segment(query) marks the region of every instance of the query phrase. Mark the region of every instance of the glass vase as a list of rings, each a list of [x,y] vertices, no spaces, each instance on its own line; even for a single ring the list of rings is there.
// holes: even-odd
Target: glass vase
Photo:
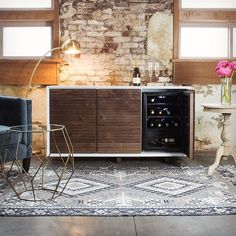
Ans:
[[[232,80],[233,79],[229,78],[225,77],[227,78],[221,78],[221,104],[224,105],[230,105],[231,103],[231,94]]]

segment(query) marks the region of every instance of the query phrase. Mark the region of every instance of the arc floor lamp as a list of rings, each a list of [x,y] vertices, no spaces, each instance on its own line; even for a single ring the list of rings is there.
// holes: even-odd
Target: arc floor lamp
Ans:
[[[75,55],[80,53],[80,45],[78,41],[71,39],[69,39],[63,43],[61,47],[57,47],[53,48],[48,51],[41,57],[39,59],[34,68],[30,77],[26,93],[26,100],[28,97],[29,93],[32,82],[33,79],[36,71],[38,67],[42,60],[46,57],[48,53],[58,50],[61,50],[61,53],[66,54]]]

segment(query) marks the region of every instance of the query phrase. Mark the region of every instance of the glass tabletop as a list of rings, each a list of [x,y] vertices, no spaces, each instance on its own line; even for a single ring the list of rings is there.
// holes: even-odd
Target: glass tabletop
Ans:
[[[10,127],[9,131],[14,132],[21,132],[30,133],[51,132],[63,130],[65,127],[65,125],[51,124],[44,126],[40,126],[32,124],[28,125],[24,125],[14,126]]]

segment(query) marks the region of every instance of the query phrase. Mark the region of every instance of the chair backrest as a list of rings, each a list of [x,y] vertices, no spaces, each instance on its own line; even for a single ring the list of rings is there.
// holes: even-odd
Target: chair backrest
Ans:
[[[32,101],[30,100],[17,97],[14,97],[0,96],[0,124],[3,125],[10,126],[23,125],[32,124]]]
[[[27,125],[32,124],[32,101],[28,99],[25,99],[17,97],[0,96],[0,125],[10,126],[8,127],[19,125]],[[31,138],[30,136],[25,134],[22,138],[22,142],[26,144],[28,144],[32,142]]]

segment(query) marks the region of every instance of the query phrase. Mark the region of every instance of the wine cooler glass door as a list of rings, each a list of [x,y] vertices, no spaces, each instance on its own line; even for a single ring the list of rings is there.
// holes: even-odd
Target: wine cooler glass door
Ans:
[[[171,152],[182,152],[191,158],[193,155],[193,115],[194,95],[193,91],[181,90],[175,91],[161,90],[163,91],[147,92],[143,92],[143,151],[149,151],[153,150],[162,151],[160,150]]]

